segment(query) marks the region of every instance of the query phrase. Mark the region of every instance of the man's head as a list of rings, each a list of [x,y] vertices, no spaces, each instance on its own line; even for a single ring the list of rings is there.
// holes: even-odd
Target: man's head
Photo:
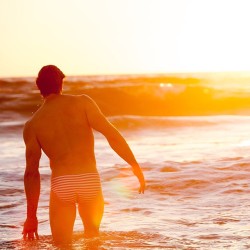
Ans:
[[[51,94],[57,94],[61,93],[62,89],[62,85],[63,79],[65,76],[61,70],[57,67],[53,65],[49,65],[42,67],[42,68],[39,72],[36,81],[37,86],[40,91],[42,96],[45,97]]]

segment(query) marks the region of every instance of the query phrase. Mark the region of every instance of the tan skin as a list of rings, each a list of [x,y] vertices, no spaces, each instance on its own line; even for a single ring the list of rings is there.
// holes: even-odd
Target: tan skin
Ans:
[[[25,125],[23,135],[26,146],[26,168],[24,178],[25,189],[27,200],[27,218],[25,222],[23,232],[24,238],[33,239],[38,238],[38,234],[37,230],[38,222],[36,216],[37,208],[40,192],[40,185],[39,162],[42,150],[46,154],[50,161],[50,165],[53,177],[64,175],[77,174],[93,172],[97,172],[96,163],[94,152],[94,140],[92,128],[98,131],[104,135],[109,143],[112,149],[131,166],[140,183],[139,193],[144,193],[145,183],[143,174],[131,150],[125,140],[112,124],[107,120],[93,100],[86,95],[76,96],[57,94],[51,94],[45,98],[42,106]],[[59,243],[67,243],[71,241],[76,212],[76,206],[63,204],[51,191],[50,200],[50,223],[53,239]],[[93,237],[98,235],[104,207],[102,192],[100,192],[93,204],[83,204],[78,206],[79,212],[83,222],[86,237]]]

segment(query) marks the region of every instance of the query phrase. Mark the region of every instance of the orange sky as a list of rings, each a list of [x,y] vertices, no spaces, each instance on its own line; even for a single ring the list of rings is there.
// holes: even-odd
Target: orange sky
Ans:
[[[246,0],[90,0],[0,0],[0,28],[1,32],[0,55],[0,77],[19,76],[34,76],[43,65],[50,64],[56,64],[68,75],[97,74],[157,73],[181,72],[218,71],[250,71],[250,17],[249,13],[250,1]]]

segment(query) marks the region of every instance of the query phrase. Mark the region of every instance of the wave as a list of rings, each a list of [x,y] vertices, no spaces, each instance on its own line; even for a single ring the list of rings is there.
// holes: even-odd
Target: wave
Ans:
[[[184,116],[207,115],[230,114],[250,114],[250,98],[249,87],[241,88],[234,87],[233,89],[219,88],[217,86],[225,86],[223,83],[214,85],[206,80],[193,77],[173,76],[120,76],[115,77],[108,76],[73,78],[75,77],[68,78],[64,85],[64,94],[87,94],[95,100],[105,114],[109,116],[129,115],[146,116]],[[1,115],[12,112],[29,116],[38,109],[42,102],[39,92],[34,83],[34,78],[21,79],[0,79],[0,107]]]
[[[204,126],[215,125],[217,121],[212,121],[212,119],[207,119],[196,117],[170,117],[148,116],[128,116],[124,115],[126,116],[115,116],[109,117],[110,122],[120,129],[131,129],[154,128],[160,127],[163,128],[169,128],[174,127],[172,128],[181,127],[187,127]]]

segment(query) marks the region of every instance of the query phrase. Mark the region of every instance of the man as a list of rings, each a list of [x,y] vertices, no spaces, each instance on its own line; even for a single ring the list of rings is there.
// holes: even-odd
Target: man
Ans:
[[[69,243],[71,241],[76,213],[76,203],[78,203],[78,208],[84,227],[84,233],[86,237],[93,237],[98,235],[104,208],[104,203],[99,175],[96,166],[96,162],[94,152],[94,140],[92,128],[102,133],[107,139],[113,150],[130,165],[140,184],[139,193],[144,193],[145,183],[143,174],[133,154],[125,140],[117,130],[109,123],[93,100],[86,95],[76,96],[62,94],[62,86],[64,75],[56,66],[48,65],[42,68],[39,73],[36,82],[38,87],[44,99],[44,103],[28,122],[25,124],[23,135],[26,147],[26,168],[24,176],[24,182],[27,201],[27,218],[24,224],[23,232],[24,238],[33,239],[38,237],[37,229],[38,223],[36,215],[38,202],[40,193],[40,185],[39,162],[42,150],[50,160],[50,167],[52,171],[51,180],[50,208],[50,224],[53,238],[55,242],[62,243]]]

